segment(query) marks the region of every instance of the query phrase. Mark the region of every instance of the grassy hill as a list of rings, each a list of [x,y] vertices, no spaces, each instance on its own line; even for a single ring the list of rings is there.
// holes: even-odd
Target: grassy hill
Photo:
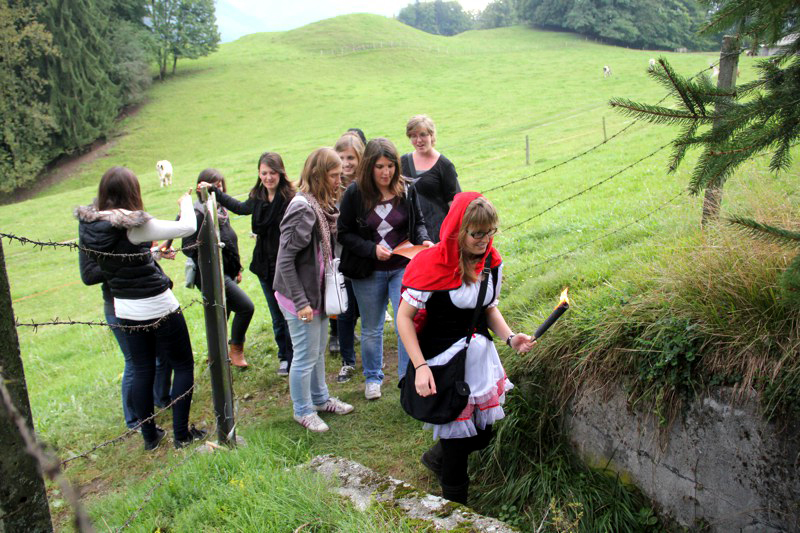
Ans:
[[[318,146],[331,145],[349,127],[361,127],[369,137],[386,136],[396,143],[401,153],[412,150],[404,135],[406,119],[417,113],[428,113],[437,123],[437,148],[455,163],[463,190],[487,190],[566,161],[603,141],[631,123],[608,109],[608,98],[618,95],[655,103],[664,93],[645,73],[651,52],[603,46],[572,35],[517,27],[469,32],[448,38],[430,35],[377,15],[348,15],[319,22],[290,32],[253,34],[223,46],[212,57],[179,63],[177,75],[151,89],[148,102],[136,114],[124,120],[108,155],[80,168],[74,177],[23,203],[0,207],[0,231],[42,240],[65,241],[78,235],[72,207],[91,202],[102,172],[112,165],[127,165],[140,176],[146,209],[158,217],[173,218],[180,193],[193,185],[202,168],[217,167],[226,175],[232,194],[245,194],[255,181],[257,157],[266,149],[282,153],[291,177],[296,178],[307,155]],[[507,263],[504,306],[515,330],[531,330],[548,311],[563,286],[569,285],[577,307],[628,269],[636,269],[698,227],[700,200],[683,197],[659,213],[605,239],[597,238],[639,218],[679,192],[688,181],[689,164],[672,176],[665,173],[669,150],[663,150],[588,193],[560,205],[540,217],[499,235],[496,242]],[[366,404],[359,381],[341,387],[329,380],[332,392],[357,405],[354,416],[334,421],[329,435],[309,437],[291,420],[287,386],[273,375],[276,361],[267,309],[256,278],[246,272],[243,286],[257,305],[246,351],[255,368],[235,376],[240,426],[256,445],[276,452],[276,462],[292,463],[310,453],[337,452],[427,487],[435,486],[415,460],[430,438],[398,410],[390,376],[381,402]],[[112,336],[105,328],[72,327],[19,329],[33,411],[40,436],[65,455],[122,432],[118,392],[122,360]],[[502,226],[509,227],[615,173],[667,143],[675,132],[636,123],[619,137],[562,167],[487,194],[500,210]],[[62,318],[93,320],[102,318],[100,289],[79,283],[76,252],[4,244],[15,315],[22,321]],[[151,458],[140,453],[140,442],[134,437],[70,468],[70,476],[100,494],[120,492],[114,503],[92,496],[96,518],[113,507],[109,525],[121,525],[144,491],[141,484],[128,495],[128,485],[152,475]],[[732,210],[752,206],[753,191],[770,190],[796,207],[797,165],[790,174],[767,180],[766,161],[751,162],[726,188],[725,207]],[[166,505],[171,493],[157,492],[165,510],[147,510],[136,526],[143,530],[175,526],[180,507]],[[199,391],[193,404],[193,419],[213,425],[207,381],[197,364]],[[666,54],[682,73],[698,72],[717,59],[713,54]],[[205,343],[200,305],[186,311],[198,364],[205,360]],[[199,295],[182,287],[183,261],[163,265],[176,283],[176,297],[186,305]],[[172,188],[159,189],[154,166],[159,159],[171,160],[175,173]],[[248,218],[234,219],[244,259],[251,257]],[[752,58],[741,57],[742,80],[753,78]],[[206,458],[192,475],[205,476],[215,461]],[[289,454],[274,442],[284,439],[300,448]],[[159,455],[170,464],[180,460],[171,449]],[[525,135],[530,137],[531,166],[525,164]],[[549,264],[542,261],[578,247],[582,248]],[[602,65],[611,65],[614,76],[602,78]],[[252,527],[228,523],[208,528]],[[304,524],[299,516],[290,530]]]

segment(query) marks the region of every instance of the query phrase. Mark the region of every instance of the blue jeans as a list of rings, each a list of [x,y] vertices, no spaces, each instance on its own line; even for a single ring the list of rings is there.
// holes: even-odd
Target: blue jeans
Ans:
[[[134,411],[140,420],[144,420],[152,416],[154,403],[152,393],[155,377],[156,359],[161,357],[168,361],[174,372],[174,377],[171,394],[173,398],[183,397],[172,406],[173,429],[175,439],[184,440],[188,437],[188,422],[192,395],[189,391],[194,383],[193,367],[194,363],[189,333],[183,314],[171,313],[154,329],[122,330],[131,355],[133,369],[132,398]],[[153,441],[157,436],[155,421],[151,420],[140,427],[145,441]],[[122,325],[133,326],[152,324],[155,320],[139,321],[120,319]]]
[[[285,360],[291,365],[293,357],[293,350],[292,341],[286,320],[282,311],[274,295],[274,291],[270,283],[261,278],[259,278],[272,319],[272,327],[276,343],[278,347],[278,356],[279,360]]]
[[[361,332],[362,330],[361,344],[363,371],[367,383],[382,383],[384,375],[381,369],[383,362],[383,331],[387,304],[390,299],[396,316],[399,307],[401,283],[405,268],[388,271],[374,271],[368,278],[351,280],[361,316],[362,321]],[[403,378],[408,362],[408,355],[398,335],[398,379]]]
[[[293,404],[294,414],[299,417],[305,416],[314,412],[312,405],[321,405],[328,401],[329,395],[325,379],[325,354],[329,321],[326,315],[315,315],[310,322],[304,322],[284,309],[280,309],[284,315],[291,336],[294,352],[289,375],[290,394]]]
[[[134,411],[132,396],[133,376],[133,362],[126,338],[121,329],[112,327],[111,329],[123,354],[124,360],[124,367],[121,388],[123,413],[126,426],[131,429],[139,423]],[[171,378],[172,371],[167,362],[160,355],[156,360],[156,366],[153,393],[154,406],[163,407],[169,404],[171,400],[170,396]],[[107,324],[115,325],[120,324],[120,320],[115,316],[113,301],[104,303],[104,312]]]

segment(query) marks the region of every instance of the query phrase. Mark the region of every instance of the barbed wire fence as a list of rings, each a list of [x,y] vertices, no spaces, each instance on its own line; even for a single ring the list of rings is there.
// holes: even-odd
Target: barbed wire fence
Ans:
[[[27,451],[37,462],[41,474],[58,483],[64,496],[74,511],[77,530],[84,532],[93,530],[87,514],[80,504],[79,494],[63,476],[63,469],[76,460],[89,458],[98,450],[119,442],[138,431],[145,424],[150,423],[163,412],[171,409],[176,403],[183,401],[195,391],[200,377],[208,371],[212,376],[212,393],[218,430],[233,425],[226,434],[227,439],[220,438],[220,443],[235,443],[233,415],[236,409],[230,388],[222,401],[226,414],[221,417],[217,409],[220,401],[213,381],[225,376],[225,371],[213,370],[225,363],[219,349],[213,349],[210,344],[208,362],[202,374],[194,378],[191,386],[163,407],[137,423],[135,427],[62,460],[46,453],[21,415],[15,409],[11,397],[5,390],[5,384],[1,382],[4,392],[2,405],[16,424]],[[226,342],[227,325],[222,284],[221,261],[219,256],[220,246],[218,236],[215,201],[202,195],[207,211],[215,214],[204,217],[204,222],[198,230],[196,243],[178,250],[198,249],[201,271],[207,262],[212,265],[206,273],[211,297],[204,291],[202,300],[194,299],[188,304],[153,320],[136,323],[111,324],[105,321],[91,321],[53,318],[49,320],[21,320],[14,318],[11,326],[15,329],[30,328],[35,332],[46,326],[97,326],[130,331],[149,331],[160,327],[165,320],[176,314],[181,314],[194,305],[202,303],[206,317],[206,331],[208,337],[210,329],[219,330],[214,332],[216,341]],[[103,252],[86,247],[73,240],[65,241],[35,239],[8,232],[1,232],[0,237],[42,250],[66,249],[93,257],[113,257],[128,260],[158,255],[162,250],[155,248],[139,253]],[[193,456],[200,447],[195,447],[184,459],[166,470],[161,480],[148,491],[143,502],[118,530],[128,527],[149,501],[157,488],[167,481],[168,477]],[[4,292],[8,290],[5,272],[5,259],[0,249],[0,255]],[[14,314],[9,292],[7,314],[3,308],[4,319],[10,321]],[[19,374],[12,378],[24,385],[25,380],[21,364],[11,366],[19,369]],[[6,517],[16,513],[20,510],[16,508],[0,517],[0,525]],[[44,511],[48,511],[44,494],[40,500],[45,501]],[[19,359],[19,349],[17,344],[14,350]],[[27,391],[23,399],[27,406]],[[222,325],[215,318],[222,317]],[[209,311],[215,308],[211,316],[209,320]],[[220,428],[221,419],[226,425]],[[210,218],[213,222],[206,225]]]
[[[14,407],[4,383],[0,380],[0,391],[5,409],[11,414],[25,442],[27,451],[36,458],[43,474],[58,484],[74,511],[76,528],[82,532],[93,531],[92,526],[76,492],[64,477],[62,470],[74,461],[88,458],[98,450],[119,442],[136,432],[142,424],[150,422],[194,391],[197,385],[196,379],[189,389],[131,429],[60,461],[45,452]],[[35,239],[7,232],[0,232],[0,237],[42,250],[46,248],[61,248],[84,253],[94,257],[107,256],[116,256],[128,259],[140,258],[153,253],[152,251],[129,254],[102,252],[84,247],[74,240],[60,241]],[[507,227],[505,231],[514,230],[566,203],[586,194],[667,148],[672,143],[667,143],[606,177],[560,200],[531,216]],[[52,319],[38,322],[32,319],[28,321],[14,319],[16,328],[29,327],[35,332],[42,326],[96,326],[134,330],[147,330],[155,328],[172,313],[147,324],[135,325],[112,324],[101,321],[84,321]],[[682,191],[632,221],[576,246],[569,250],[549,257],[531,266],[535,268],[567,256],[589,245],[617,234],[663,210],[684,195],[686,191]],[[510,180],[485,190],[484,194],[496,191],[554,170],[577,160],[618,138],[636,124],[635,120],[609,137],[569,158],[535,173]],[[141,503],[116,531],[122,531],[133,523],[161,486],[166,483],[170,476],[194,456],[200,448],[195,447],[176,463],[165,469],[160,479],[146,493]],[[205,306],[221,306],[205,299],[193,300],[186,306],[173,312],[180,313],[199,303]],[[200,247],[203,243],[199,240],[192,245],[179,248],[175,251],[187,251]],[[715,64],[694,75],[713,69]],[[207,365],[204,374],[212,365]],[[658,102],[663,102],[669,95]]]

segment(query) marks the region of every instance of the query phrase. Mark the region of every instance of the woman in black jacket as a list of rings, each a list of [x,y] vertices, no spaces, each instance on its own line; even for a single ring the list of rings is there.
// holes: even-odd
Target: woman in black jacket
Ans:
[[[393,249],[408,242],[431,246],[415,191],[401,176],[397,150],[388,139],[376,138],[368,143],[356,174],[355,182],[350,185],[342,198],[338,223],[338,239],[343,248],[340,269],[344,275],[350,278],[362,318],[362,362],[366,379],[365,397],[371,400],[381,397],[383,353],[383,329],[387,304],[390,299],[396,313],[399,305],[401,282],[408,259],[400,255],[393,254]],[[398,337],[398,376],[403,377],[409,357]]]
[[[222,203],[218,201],[218,214],[220,241],[223,245],[222,254],[226,307],[229,314],[233,311],[234,315],[230,336],[228,357],[232,365],[243,368],[248,366],[243,350],[246,337],[246,333],[255,311],[253,302],[239,285],[242,278],[242,269],[238,246],[238,238],[230,223],[229,215]],[[209,168],[204,170],[199,174],[197,182],[210,184],[219,190],[226,191],[225,177],[216,169]],[[205,218],[205,209],[199,200],[193,204],[197,222],[197,231],[191,236],[183,240],[183,248],[189,247],[195,243]],[[194,261],[197,269],[198,257],[198,252],[196,248],[192,248],[183,252]],[[195,285],[201,289],[200,276],[195,276]]]
[[[295,193],[293,185],[288,179],[282,158],[278,153],[266,152],[260,156],[258,163],[258,177],[245,202],[241,202],[214,187],[209,190],[216,193],[217,201],[230,211],[240,215],[251,215],[251,232],[256,235],[256,242],[249,268],[259,279],[271,314],[273,331],[278,350],[279,365],[278,374],[288,376],[293,354],[292,342],[286,322],[274,295],[273,282],[275,274],[278,249],[280,240],[280,224],[289,202]]]

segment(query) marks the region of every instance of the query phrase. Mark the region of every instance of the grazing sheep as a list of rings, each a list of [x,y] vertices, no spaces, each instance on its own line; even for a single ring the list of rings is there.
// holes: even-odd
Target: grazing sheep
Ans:
[[[604,78],[610,77],[612,75],[612,71],[610,67],[611,66],[605,65],[603,68],[603,74]]]
[[[157,170],[160,182],[160,186],[163,187],[171,185],[172,181],[173,168],[170,162],[166,160],[161,160],[156,163],[156,170]]]
[[[656,60],[654,58],[650,58],[649,61],[649,69],[651,70],[655,69],[656,64]]]

